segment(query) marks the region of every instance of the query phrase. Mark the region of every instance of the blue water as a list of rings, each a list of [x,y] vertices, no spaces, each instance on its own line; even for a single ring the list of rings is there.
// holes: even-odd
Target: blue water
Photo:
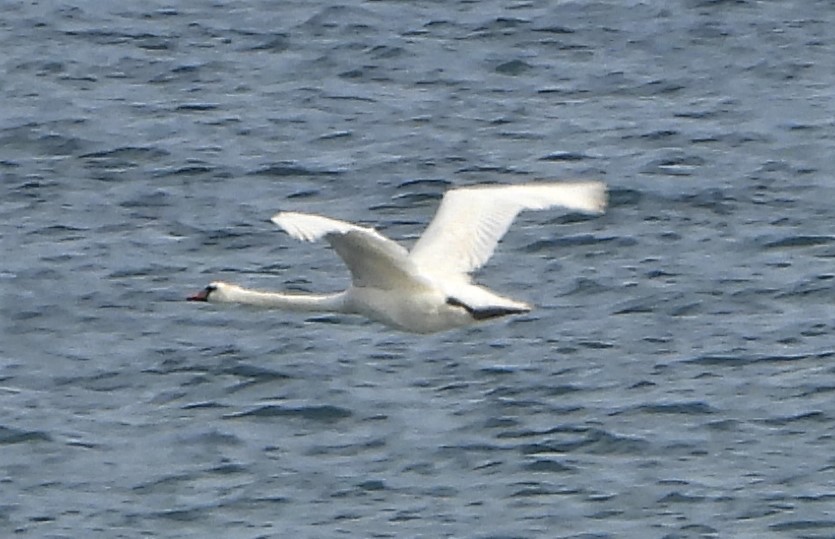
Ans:
[[[0,21],[0,212],[2,311],[0,362],[0,524],[3,536],[50,538],[262,538],[379,537],[532,538],[835,537],[835,228],[835,11],[829,1],[483,2],[105,2],[9,2]],[[418,236],[449,186],[597,177],[610,185],[611,207],[603,217],[582,220],[557,211],[522,215],[478,280],[503,293],[538,305],[531,314],[428,337],[399,333],[356,317],[304,315],[188,303],[182,299],[215,278],[268,289],[329,292],[347,285],[347,271],[326,244],[297,244],[267,221],[278,210],[316,212],[371,225],[408,246]]]

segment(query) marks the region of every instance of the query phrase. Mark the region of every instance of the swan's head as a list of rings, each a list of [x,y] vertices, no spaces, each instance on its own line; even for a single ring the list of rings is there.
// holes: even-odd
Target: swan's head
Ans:
[[[241,287],[227,283],[221,282],[213,282],[197,293],[187,298],[189,301],[218,302],[230,301],[230,297]]]

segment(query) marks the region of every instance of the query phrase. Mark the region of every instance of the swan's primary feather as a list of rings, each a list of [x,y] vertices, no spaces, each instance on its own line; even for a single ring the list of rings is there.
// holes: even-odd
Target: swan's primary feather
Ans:
[[[425,280],[420,277],[414,264],[408,257],[408,251],[395,242],[383,236],[374,230],[343,221],[315,215],[291,212],[282,212],[275,215],[271,220],[294,238],[305,241],[313,241],[323,238],[329,243],[343,260],[351,273],[353,285],[357,287],[370,287],[389,290],[400,288],[407,289],[425,286]]]
[[[413,248],[409,257],[421,270],[433,274],[464,277],[484,265],[492,255],[498,242],[508,229],[517,214],[524,209],[539,210],[559,206],[578,211],[600,213],[606,208],[606,186],[599,181],[555,184],[529,184],[510,186],[480,186],[451,190],[446,193],[434,218]]]

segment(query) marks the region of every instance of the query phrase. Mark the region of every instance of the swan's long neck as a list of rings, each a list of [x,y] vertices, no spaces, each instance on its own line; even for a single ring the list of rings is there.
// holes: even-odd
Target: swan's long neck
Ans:
[[[263,307],[297,311],[320,312],[346,312],[345,292],[322,295],[308,295],[258,291],[244,288],[236,288],[227,292],[219,300],[224,302],[245,304]]]

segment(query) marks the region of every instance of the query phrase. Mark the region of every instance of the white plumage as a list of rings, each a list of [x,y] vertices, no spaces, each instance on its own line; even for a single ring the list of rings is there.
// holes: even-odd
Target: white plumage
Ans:
[[[602,213],[606,206],[606,188],[601,182],[579,182],[467,187],[449,191],[445,195],[435,217],[410,252],[372,229],[322,216],[282,211],[271,220],[294,238],[305,241],[326,240],[342,258],[351,273],[352,285],[345,292],[325,295],[297,295],[249,290],[217,281],[191,298],[195,300],[245,303],[293,310],[338,312],[360,314],[398,329],[420,333],[429,333],[530,310],[529,305],[499,295],[485,288],[471,283],[470,274],[485,264],[517,214],[524,209],[542,210],[557,206],[580,212]]]

